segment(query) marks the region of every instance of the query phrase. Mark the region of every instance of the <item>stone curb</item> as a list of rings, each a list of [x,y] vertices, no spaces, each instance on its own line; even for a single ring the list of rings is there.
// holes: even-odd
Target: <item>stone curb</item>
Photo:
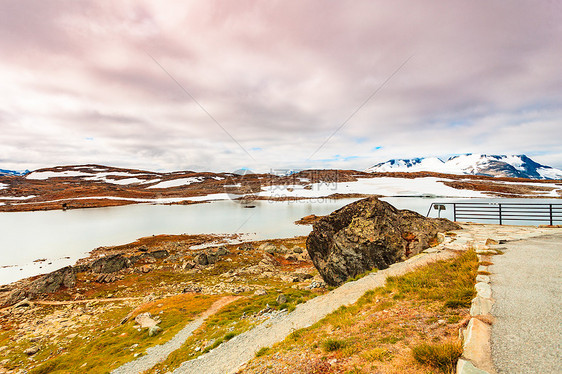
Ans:
[[[466,329],[461,329],[460,334],[463,341],[463,353],[461,357],[458,361],[456,370],[457,374],[495,374],[496,372],[493,365],[491,355],[491,325],[489,324],[492,320],[491,309],[494,302],[490,284],[490,276],[479,274],[476,278],[475,288],[478,295],[471,302],[470,314],[471,318]],[[479,263],[483,261],[483,255],[491,254],[490,251],[480,249],[478,256]],[[479,265],[478,272],[488,272],[488,266]]]

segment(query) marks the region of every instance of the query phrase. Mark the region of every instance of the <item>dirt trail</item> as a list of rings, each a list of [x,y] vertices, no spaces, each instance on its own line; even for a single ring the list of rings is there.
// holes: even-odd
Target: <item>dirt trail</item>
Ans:
[[[40,305],[65,305],[85,303],[94,302],[110,302],[125,301],[143,299],[143,297],[124,297],[122,298],[109,298],[87,299],[82,300],[62,301],[31,301],[35,304]]]
[[[151,368],[166,359],[170,353],[180,348],[185,341],[195,330],[201,326],[208,317],[216,313],[222,308],[232,302],[242,297],[240,296],[227,296],[218,300],[208,309],[193,321],[189,323],[172,338],[167,342],[163,344],[148,348],[145,355],[125,364],[118,368],[112,371],[112,374],[118,374],[141,373]]]

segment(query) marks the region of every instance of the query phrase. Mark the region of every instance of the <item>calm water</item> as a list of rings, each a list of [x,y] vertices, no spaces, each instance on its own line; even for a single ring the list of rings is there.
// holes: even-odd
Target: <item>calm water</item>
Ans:
[[[138,238],[155,234],[210,234],[249,233],[253,239],[282,238],[309,234],[310,226],[295,225],[293,221],[310,214],[325,215],[357,199],[328,200],[323,199],[289,202],[258,201],[253,203],[257,208],[248,209],[230,201],[219,201],[206,204],[184,205],[134,205],[118,207],[75,210],[10,213],[0,213],[0,234],[2,239],[0,247],[0,284],[6,284],[25,277],[48,272],[76,262],[80,258],[85,257],[89,251],[96,247],[129,243]],[[410,209],[426,215],[431,202],[468,201],[463,199],[421,198],[385,198],[399,209]],[[471,202],[482,201],[490,202],[499,201],[530,201],[523,199],[470,199]],[[450,210],[442,213],[443,217],[452,218]],[[45,262],[32,262],[44,258]]]

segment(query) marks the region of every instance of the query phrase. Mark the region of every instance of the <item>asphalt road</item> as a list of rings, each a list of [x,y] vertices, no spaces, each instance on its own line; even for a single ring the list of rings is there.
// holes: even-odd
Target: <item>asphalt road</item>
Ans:
[[[496,301],[491,312],[496,319],[492,327],[492,359],[498,372],[513,374],[522,373],[543,374],[554,373],[558,374],[562,372],[562,234],[555,234],[511,242],[501,246],[506,247],[504,255],[493,256],[494,265],[490,266],[493,297]]]

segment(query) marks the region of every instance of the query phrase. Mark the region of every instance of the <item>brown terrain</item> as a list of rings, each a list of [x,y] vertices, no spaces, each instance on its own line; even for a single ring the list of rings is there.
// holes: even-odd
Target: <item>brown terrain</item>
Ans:
[[[299,200],[307,197],[272,197],[258,196],[261,190],[270,186],[285,186],[289,192],[293,186],[301,186],[305,189],[311,189],[314,184],[322,183],[331,184],[355,181],[361,178],[375,178],[386,177],[410,179],[414,178],[431,177],[442,179],[442,183],[453,188],[480,191],[491,196],[506,197],[543,197],[550,192],[557,190],[557,196],[550,195],[547,197],[562,197],[562,186],[560,181],[552,180],[536,180],[466,175],[452,175],[428,172],[406,173],[367,173],[350,170],[306,170],[287,176],[279,176],[271,174],[252,174],[240,175],[228,173],[217,173],[184,171],[160,173],[129,169],[123,169],[94,165],[82,165],[49,168],[37,170],[27,176],[0,176],[0,186],[5,186],[0,192],[0,212],[87,208],[114,206],[141,203],[179,204],[188,204],[201,202],[201,196],[224,193],[241,197],[245,195],[250,196],[252,200]],[[377,194],[374,190],[372,195],[352,193],[333,193],[329,198],[367,197]],[[161,182],[180,182],[186,178],[196,181],[188,184],[158,188]],[[33,177],[47,172],[58,173],[57,177],[35,179]],[[188,200],[195,197],[200,197],[197,201]]]

